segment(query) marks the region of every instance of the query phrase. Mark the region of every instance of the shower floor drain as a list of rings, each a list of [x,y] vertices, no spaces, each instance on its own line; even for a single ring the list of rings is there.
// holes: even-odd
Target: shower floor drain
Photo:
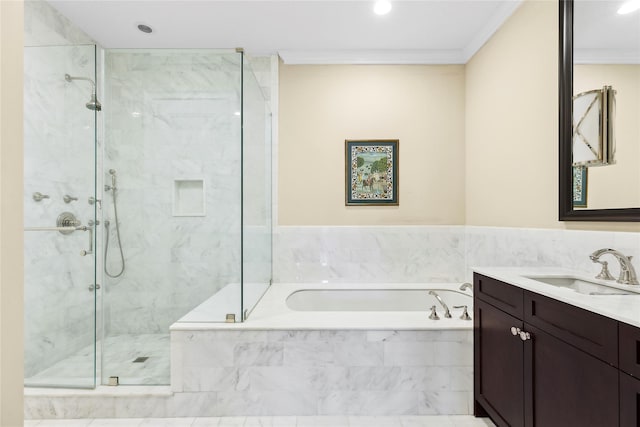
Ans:
[[[146,361],[146,360],[150,358],[148,357],[138,357],[132,362],[135,363],[142,363]]]

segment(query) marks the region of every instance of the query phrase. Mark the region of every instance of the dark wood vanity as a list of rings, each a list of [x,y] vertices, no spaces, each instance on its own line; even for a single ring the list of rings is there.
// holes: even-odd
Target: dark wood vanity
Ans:
[[[477,273],[474,277],[474,411],[476,416],[489,416],[497,426],[556,427],[591,427],[640,426],[640,329],[618,321]]]

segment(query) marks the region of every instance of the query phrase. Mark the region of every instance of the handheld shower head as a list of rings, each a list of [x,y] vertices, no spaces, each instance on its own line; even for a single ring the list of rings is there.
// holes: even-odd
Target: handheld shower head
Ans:
[[[68,83],[74,80],[82,80],[90,82],[92,86],[92,90],[91,94],[90,101],[85,104],[86,108],[93,111],[101,111],[102,107],[100,102],[97,100],[96,91],[96,86],[93,80],[89,78],[83,77],[75,77],[68,75],[70,74],[65,74],[65,79]]]
[[[111,190],[115,192],[117,188],[116,185],[116,170],[114,169],[109,169],[109,171],[108,171],[111,176],[111,185],[110,190]]]

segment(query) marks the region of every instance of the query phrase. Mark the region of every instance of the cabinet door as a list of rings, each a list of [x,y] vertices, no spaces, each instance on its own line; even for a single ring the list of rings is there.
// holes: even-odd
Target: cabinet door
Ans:
[[[619,417],[618,408],[618,369],[556,338],[529,324],[525,324],[525,330],[530,333],[531,339],[524,342],[525,378],[525,426],[530,427],[607,427],[618,426]]]
[[[512,334],[511,327],[522,328],[522,321],[480,300],[476,300],[474,308],[475,317],[474,332],[474,392],[476,403],[481,406],[498,426],[523,426],[524,414],[523,385],[523,343],[519,337]],[[476,415],[480,415],[480,411],[476,408]]]
[[[637,427],[640,423],[640,380],[634,378],[620,371],[620,427]]]

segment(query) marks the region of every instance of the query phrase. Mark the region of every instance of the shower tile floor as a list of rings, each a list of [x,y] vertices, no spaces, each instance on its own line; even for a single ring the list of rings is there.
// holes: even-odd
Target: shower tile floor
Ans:
[[[99,350],[96,362],[98,385],[101,375],[105,383],[110,376],[118,376],[121,385],[167,385],[170,381],[170,334],[159,334],[117,335],[108,337],[102,342],[98,342],[98,351],[102,346],[105,362],[100,375],[101,363]],[[26,386],[44,386],[48,385],[61,386],[93,386],[93,346],[88,346],[83,349],[25,380]],[[144,362],[133,362],[139,357],[149,357]]]
[[[472,416],[397,416],[381,417],[359,416],[302,416],[276,417],[225,417],[203,418],[157,418],[135,419],[96,419],[44,420],[26,420],[24,427],[51,427],[55,426],[74,427],[106,427],[110,426],[129,427],[286,427],[496,427],[488,418],[476,418]]]

